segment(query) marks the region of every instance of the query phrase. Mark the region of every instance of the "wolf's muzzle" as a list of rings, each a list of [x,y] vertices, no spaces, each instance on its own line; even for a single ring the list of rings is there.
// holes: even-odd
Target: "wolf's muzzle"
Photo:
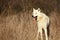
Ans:
[[[37,16],[33,17],[35,16],[32,15],[33,18],[35,18],[35,20],[37,20]]]

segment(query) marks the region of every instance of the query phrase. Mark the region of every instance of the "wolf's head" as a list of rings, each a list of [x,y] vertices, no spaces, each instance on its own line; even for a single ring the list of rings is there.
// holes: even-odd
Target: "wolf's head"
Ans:
[[[33,8],[33,12],[32,17],[36,19],[34,20],[37,20],[37,16],[39,15],[41,11],[40,8],[36,9]]]
[[[35,9],[33,7],[33,12],[32,16],[35,17],[39,15],[41,10],[39,9],[41,8]]]

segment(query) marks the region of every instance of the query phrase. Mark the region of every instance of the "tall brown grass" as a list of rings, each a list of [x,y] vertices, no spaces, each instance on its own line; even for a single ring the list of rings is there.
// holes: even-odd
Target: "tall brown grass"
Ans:
[[[59,6],[59,1],[55,0],[1,0],[0,3],[0,40],[35,40],[35,39],[37,32],[37,28],[38,30],[36,22],[34,23],[32,20],[32,8],[34,7],[35,8],[39,8],[37,7],[41,8],[42,11],[47,14],[50,18],[50,27],[49,25],[50,35],[49,33],[50,37],[49,35],[49,40],[60,40],[60,35],[59,37],[60,33],[59,31],[60,29],[60,20],[59,22],[60,18],[59,9],[60,11]],[[58,4],[58,5],[57,6],[57,4]],[[39,37],[40,37],[40,36],[39,35]]]

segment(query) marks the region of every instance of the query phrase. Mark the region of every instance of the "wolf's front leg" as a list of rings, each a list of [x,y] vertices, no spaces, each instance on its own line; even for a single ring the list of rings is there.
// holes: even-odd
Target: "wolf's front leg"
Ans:
[[[44,29],[46,38],[46,40],[48,40],[47,29]]]
[[[41,40],[43,40],[43,39],[42,28],[40,31]]]

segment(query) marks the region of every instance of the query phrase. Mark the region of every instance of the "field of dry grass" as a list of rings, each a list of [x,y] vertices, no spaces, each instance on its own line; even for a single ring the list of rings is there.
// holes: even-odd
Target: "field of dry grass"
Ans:
[[[45,12],[50,18],[50,22],[49,29],[49,40],[60,40],[60,13],[59,15],[60,11],[60,10],[59,6],[60,8],[59,4],[60,6],[59,1],[55,0],[51,1],[53,0],[48,1],[48,0],[43,1],[45,0],[37,0],[39,1],[35,0],[1,0],[0,3],[0,40],[35,40],[37,32],[37,25],[35,21],[35,24],[32,20],[32,9],[33,7],[36,8],[40,7],[44,13]],[[40,40],[40,36],[39,35],[39,40]],[[44,38],[45,38],[45,37],[44,36]]]

